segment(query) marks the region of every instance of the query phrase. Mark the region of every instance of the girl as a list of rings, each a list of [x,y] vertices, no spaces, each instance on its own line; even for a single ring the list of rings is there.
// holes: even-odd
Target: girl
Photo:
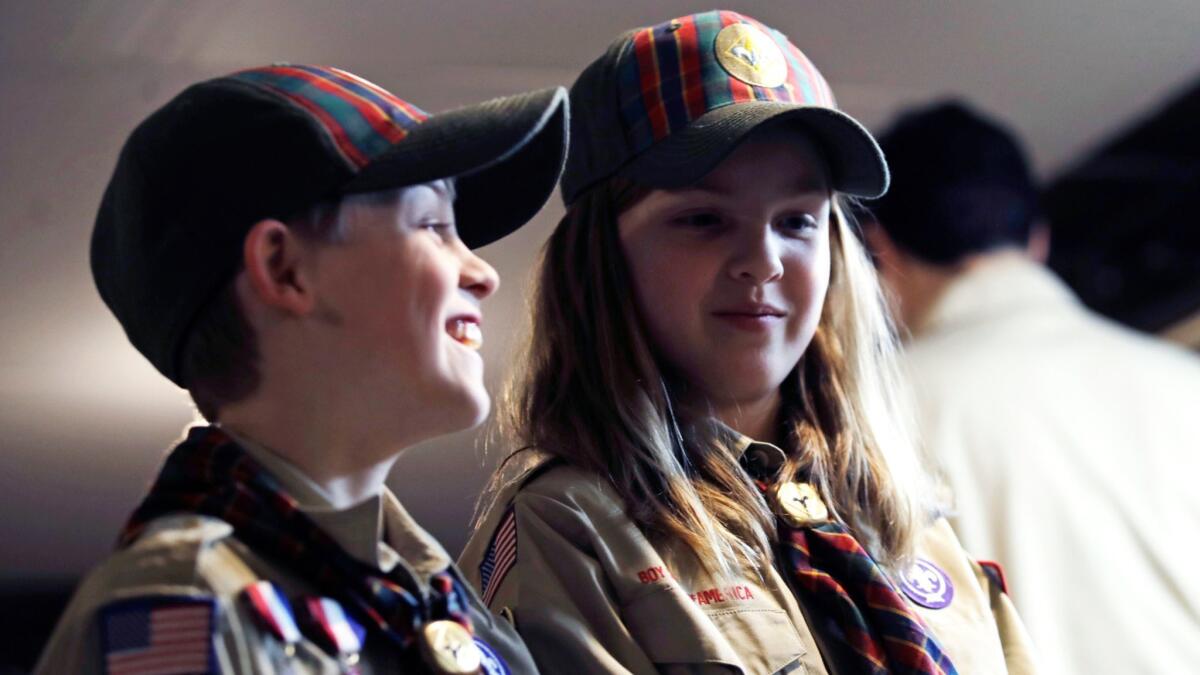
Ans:
[[[572,150],[562,184],[568,211],[545,248],[535,290],[532,341],[507,402],[506,420],[520,447],[507,464],[519,477],[503,480],[461,562],[491,607],[513,618],[544,672],[938,673],[1032,672],[1028,643],[1000,580],[966,556],[937,510],[906,428],[893,359],[894,343],[874,276],[847,217],[847,197],[878,197],[889,180],[882,153],[862,126],[836,109],[829,87],[809,61],[781,34],[743,15],[714,10],[626,33],[572,87]]]

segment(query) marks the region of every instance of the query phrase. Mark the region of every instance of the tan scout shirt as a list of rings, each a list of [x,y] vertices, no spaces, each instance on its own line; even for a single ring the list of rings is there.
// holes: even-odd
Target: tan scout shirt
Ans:
[[[290,673],[297,675],[343,673],[343,667],[336,658],[305,637],[289,657],[276,637],[259,628],[245,602],[239,600],[239,591],[257,580],[270,580],[290,599],[316,593],[306,582],[290,574],[285,567],[262,558],[233,537],[232,526],[208,516],[180,515],[157,518],[134,544],[113,554],[83,581],[62,616],[34,672],[46,675],[105,673],[105,661],[100,642],[98,611],[108,604],[121,599],[166,595],[216,599],[214,650],[220,673],[267,675]],[[321,488],[284,459],[241,438],[238,442],[283,485],[312,519],[353,557],[386,572],[402,564],[423,584],[452,563],[444,549],[413,520],[389,490],[347,509],[336,509]],[[536,673],[531,657],[509,624],[488,612],[473,592],[471,614],[477,635],[503,658],[514,673]],[[359,665],[361,674],[399,673],[399,656],[390,642],[368,633]]]
[[[652,541],[627,517],[620,498],[605,479],[562,463],[531,474],[502,494],[470,540],[459,563],[470,582],[480,584],[482,567],[497,531],[512,514],[516,529],[516,563],[503,577],[496,571],[489,584],[490,607],[503,613],[510,612],[542,671],[557,673],[744,673],[748,675],[781,673],[850,674],[849,667],[823,655],[786,579],[772,566],[761,578],[713,579],[689,548],[677,541]],[[1028,638],[1007,597],[989,583],[981,568],[966,556],[944,519],[927,530],[917,553],[945,570],[955,588],[951,606],[938,611],[916,607],[962,674],[1035,673]],[[774,446],[747,442],[747,446],[781,461],[784,453]]]

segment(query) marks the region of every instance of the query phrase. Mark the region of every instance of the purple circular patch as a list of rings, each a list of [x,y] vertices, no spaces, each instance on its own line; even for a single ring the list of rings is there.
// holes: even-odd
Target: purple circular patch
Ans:
[[[945,572],[928,560],[918,558],[901,580],[901,587],[906,596],[919,605],[929,609],[942,609],[950,605],[954,595],[954,589],[950,579]]]

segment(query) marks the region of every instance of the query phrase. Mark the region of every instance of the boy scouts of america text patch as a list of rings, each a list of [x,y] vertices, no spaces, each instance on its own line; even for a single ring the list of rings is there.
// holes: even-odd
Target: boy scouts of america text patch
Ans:
[[[485,605],[489,606],[506,576],[515,565],[517,558],[517,535],[514,509],[510,503],[501,519],[480,565],[480,582],[482,599]]]
[[[100,611],[101,647],[104,653],[105,671],[108,675],[150,675],[213,674],[218,673],[213,646],[216,607],[214,598],[179,596],[147,596],[117,601],[106,606]]]

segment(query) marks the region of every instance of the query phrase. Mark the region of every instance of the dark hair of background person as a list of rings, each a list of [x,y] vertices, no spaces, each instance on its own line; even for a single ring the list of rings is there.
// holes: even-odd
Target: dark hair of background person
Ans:
[[[970,255],[1006,246],[1025,246],[1038,210],[1038,194],[1024,153],[1011,131],[959,101],[947,100],[904,113],[878,137],[892,173],[892,183],[887,195],[866,204],[876,221],[900,249],[930,264],[951,265]]]

